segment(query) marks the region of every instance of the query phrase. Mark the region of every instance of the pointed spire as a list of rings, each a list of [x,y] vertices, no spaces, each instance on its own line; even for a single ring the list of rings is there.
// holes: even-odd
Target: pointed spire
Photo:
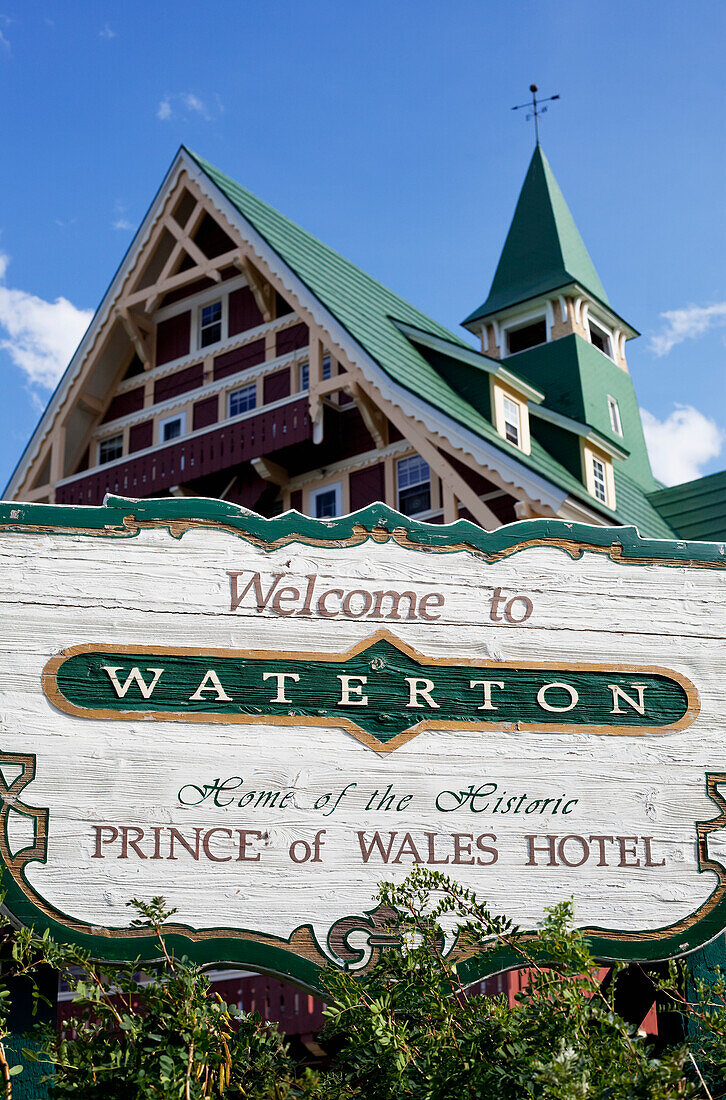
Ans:
[[[604,304],[610,306],[608,298],[544,153],[539,143],[535,147],[489,294],[484,304],[467,317],[464,324],[575,282]]]

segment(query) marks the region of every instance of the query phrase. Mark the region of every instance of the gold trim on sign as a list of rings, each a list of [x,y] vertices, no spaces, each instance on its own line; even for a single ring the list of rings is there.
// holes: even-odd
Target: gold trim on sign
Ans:
[[[503,560],[522,550],[533,548],[560,549],[577,561],[587,552],[607,557],[617,564],[668,566],[724,570],[725,561],[706,561],[672,557],[624,556],[622,544],[616,541],[607,546],[600,546],[574,539],[544,536],[525,539],[497,551],[486,551],[466,541],[444,545],[429,545],[411,538],[409,530],[402,526],[389,526],[383,521],[368,527],[361,523],[353,524],[353,534],[346,537],[315,538],[295,531],[271,540],[253,534],[223,520],[170,518],[154,520],[141,520],[130,514],[122,517],[123,529],[109,525],[102,529],[94,527],[69,527],[46,524],[0,522],[0,531],[6,530],[14,533],[35,534],[42,533],[91,536],[105,538],[128,538],[136,536],[141,530],[166,529],[177,540],[189,530],[204,528],[222,531],[243,539],[257,548],[273,550],[284,548],[293,543],[332,549],[340,549],[358,546],[370,538],[379,543],[392,539],[402,547],[425,553],[444,554],[456,552],[467,552],[490,563]],[[555,519],[559,523],[567,522]]]
[[[660,666],[605,665],[588,662],[571,662],[563,669],[563,662],[501,661],[425,656],[383,627],[342,653],[185,647],[133,646],[108,643],[85,643],[67,648],[49,660],[44,668],[41,679],[43,690],[49,700],[60,710],[73,716],[116,720],[173,721],[299,726],[343,728],[366,746],[381,755],[392,752],[425,730],[494,730],[506,732],[583,733],[611,736],[660,735],[680,731],[691,725],[700,712],[700,700],[694,684],[680,672]],[[488,722],[425,719],[382,744],[346,717],[226,714],[174,711],[166,712],[84,708],[69,702],[57,686],[57,671],[67,659],[85,653],[103,651],[153,657],[192,656],[214,658],[218,657],[263,660],[285,659],[343,664],[381,640],[386,641],[422,667],[468,667],[473,669],[510,670],[529,669],[564,672],[571,671],[600,672],[640,676],[645,673],[662,676],[678,683],[687,695],[688,707],[683,717],[674,723],[659,727],[595,725],[567,723]]]

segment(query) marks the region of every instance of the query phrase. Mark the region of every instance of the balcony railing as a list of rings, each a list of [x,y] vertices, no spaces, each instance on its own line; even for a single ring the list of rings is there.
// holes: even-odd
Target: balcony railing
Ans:
[[[182,439],[168,445],[118,461],[65,481],[56,488],[56,502],[60,504],[101,504],[106,493],[143,497],[151,496],[175,486],[249,461],[311,438],[311,428],[308,410],[308,396],[304,395],[299,399]]]

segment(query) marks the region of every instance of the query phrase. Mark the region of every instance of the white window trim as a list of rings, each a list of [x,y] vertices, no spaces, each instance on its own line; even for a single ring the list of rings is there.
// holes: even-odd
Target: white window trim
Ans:
[[[613,432],[623,438],[622,419],[617,398],[614,397],[608,393],[607,397],[609,418],[610,418],[610,426]],[[617,427],[615,427],[613,421],[615,419],[617,420]],[[613,418],[613,411],[615,411],[616,416]]]
[[[103,438],[98,440],[97,449],[97,466],[105,466],[118,461],[124,456],[125,449],[124,444],[124,432],[116,432]],[[114,459],[110,459],[106,462],[101,462],[101,447],[116,438],[121,438],[121,455]]]
[[[526,400],[508,388],[503,387],[490,375],[490,397],[492,409],[494,427],[502,439],[506,440],[506,433],[504,407],[504,396],[519,407],[519,443],[515,445],[509,441],[511,445],[526,454],[531,454],[531,442],[529,420],[529,409]]]
[[[207,301],[196,301],[192,307],[191,342],[191,348],[204,355],[217,351],[224,342],[228,340],[228,292],[220,293],[218,289],[216,294]],[[221,334],[219,340],[201,347],[201,324],[202,310],[219,301],[221,305]]]
[[[297,371],[297,393],[305,393],[309,391],[309,360],[306,359],[298,364]],[[304,368],[307,368],[308,379],[307,380],[307,385],[303,386],[303,372]]]
[[[310,490],[310,505],[309,510],[310,514],[314,519],[316,512],[316,503],[319,496],[335,491],[335,497],[336,517],[343,515],[342,494],[342,482],[339,481],[316,488]]]
[[[505,438],[513,445],[519,447],[521,442],[521,419],[522,419],[520,403],[514,400],[505,393],[502,397],[503,419],[503,423]],[[516,432],[517,437],[516,442],[509,439],[507,433],[507,426],[511,426]],[[513,415],[508,415],[507,408],[508,404],[513,411]]]
[[[512,355],[523,354],[523,352],[509,353],[509,333],[539,321],[545,321],[546,331],[546,337],[544,342],[532,347],[540,347],[551,340],[551,331],[554,321],[554,312],[550,302],[535,310],[512,318],[505,322],[500,322],[500,337],[499,342],[502,358],[508,358]],[[527,351],[532,349],[524,349]]]
[[[582,323],[587,335],[588,341],[597,350],[612,362],[616,361],[615,357],[617,353],[616,349],[615,334],[614,330],[596,314],[590,311],[590,303],[585,303],[582,308]],[[591,323],[601,330],[609,339],[611,354],[602,351],[593,344],[590,338],[590,325]]]
[[[613,466],[611,459],[604,452],[592,447],[583,440],[582,447],[583,480],[588,492],[593,498],[597,504],[607,507],[613,511],[616,507],[616,499]],[[606,500],[602,501],[596,496],[593,459],[597,459],[604,466],[605,472]]]
[[[164,442],[173,442],[170,440],[164,441],[164,429],[165,425],[177,420],[181,421],[181,427],[180,434],[177,438],[183,437],[186,433],[186,411],[184,410],[163,418],[158,421],[157,439],[160,444]]]
[[[233,291],[249,285],[243,275],[223,281],[189,296],[156,310],[152,318],[154,324],[190,310],[194,312],[199,306],[206,305],[221,298],[226,297]]]
[[[432,510],[433,494],[433,477],[430,465],[427,462],[428,470],[428,478],[414,484],[404,487],[404,493],[406,489],[417,488],[418,486],[429,485],[429,490],[430,504],[429,509],[418,513],[405,513],[411,518],[429,514]],[[399,475],[400,464],[412,458],[421,458],[415,451],[414,453],[402,456],[395,460],[395,476],[396,508],[401,512],[400,503],[400,495],[401,489]]]
[[[257,410],[261,407],[258,401],[259,394],[257,382],[250,382],[243,385],[236,385],[227,391],[225,397],[227,419],[236,419],[236,418]],[[232,413],[231,408],[231,400],[233,395],[247,389],[251,389],[255,391],[255,404],[252,409],[247,409],[240,413]]]

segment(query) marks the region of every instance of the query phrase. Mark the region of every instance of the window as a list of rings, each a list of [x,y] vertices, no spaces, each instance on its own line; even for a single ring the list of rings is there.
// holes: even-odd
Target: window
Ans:
[[[99,464],[104,464],[112,461],[122,456],[123,452],[123,435],[119,434],[99,441],[98,460]]]
[[[417,455],[399,460],[397,466],[398,509],[405,515],[410,516],[425,512],[431,509],[430,472],[428,464]]]
[[[232,417],[251,410],[256,407],[256,384],[251,384],[241,389],[233,391],[229,395],[229,416]]]
[[[309,390],[309,363],[305,362],[300,365],[299,372],[299,391],[302,392]],[[332,374],[332,368],[330,355],[323,358],[322,367],[322,380],[327,380],[331,378]]]
[[[593,455],[592,458],[592,469],[594,494],[597,499],[603,503],[607,504],[608,500],[606,476],[606,471],[604,463],[599,459]]]
[[[514,354],[547,342],[547,335],[546,320],[542,318],[517,328],[507,330],[507,345],[509,354]]]
[[[590,320],[589,325],[590,340],[593,345],[610,358],[612,358],[611,340],[609,334],[599,326]]]
[[[520,446],[520,405],[505,395],[503,397],[503,413],[504,433],[506,440],[518,447]]]
[[[164,442],[171,441],[183,435],[185,430],[185,414],[181,413],[161,420],[159,426],[159,442]]]
[[[621,420],[618,403],[614,397],[608,395],[607,400],[612,431],[621,436],[623,435]]]
[[[200,347],[205,347],[220,341],[222,336],[222,305],[221,301],[217,301],[201,307],[200,315]]]
[[[313,490],[311,494],[311,511],[314,519],[333,518],[342,514],[342,501],[341,484],[337,483],[324,488]]]

